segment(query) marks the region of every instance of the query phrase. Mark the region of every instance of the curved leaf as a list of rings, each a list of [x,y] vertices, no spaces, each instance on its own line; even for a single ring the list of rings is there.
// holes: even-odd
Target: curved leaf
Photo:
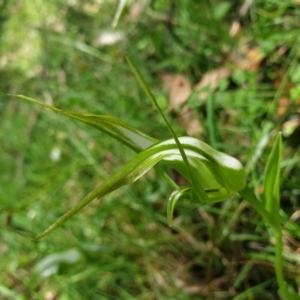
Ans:
[[[214,189],[220,186],[226,189],[229,194],[242,190],[246,184],[246,174],[244,168],[238,160],[224,153],[217,151],[205,143],[195,138],[189,137],[180,137],[179,140],[190,162],[192,169],[195,169],[199,171],[198,176],[203,176],[202,180],[206,180],[208,182],[216,182],[218,186],[212,186],[210,185],[209,189]],[[164,159],[164,161],[184,175],[190,181],[188,173],[182,164],[182,158],[181,160],[178,152],[177,156],[174,155]],[[173,139],[159,143],[162,145],[168,145],[175,144]],[[209,178],[204,176],[209,176],[208,173],[212,173],[212,177]],[[204,172],[203,169],[205,169],[210,172]],[[181,162],[180,165],[176,162]]]
[[[177,202],[180,197],[185,193],[192,189],[189,187],[183,187],[176,189],[170,196],[168,200],[167,207],[167,215],[168,223],[170,227],[172,226],[173,216],[174,209]]]

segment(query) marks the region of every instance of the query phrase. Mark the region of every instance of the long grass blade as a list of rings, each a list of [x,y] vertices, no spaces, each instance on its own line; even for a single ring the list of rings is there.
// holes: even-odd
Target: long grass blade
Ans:
[[[76,120],[80,121],[101,131],[109,135],[115,139],[121,142],[135,151],[138,152],[148,147],[153,144],[159,141],[133,128],[126,123],[114,117],[104,115],[100,115],[86,114],[73,111],[64,111],[52,106],[38,100],[21,95],[11,95],[19,98],[47,108],[55,112],[69,117]]]

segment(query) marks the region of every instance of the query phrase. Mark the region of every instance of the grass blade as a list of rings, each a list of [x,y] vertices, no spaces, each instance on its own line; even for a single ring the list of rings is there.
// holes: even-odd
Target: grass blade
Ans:
[[[148,147],[153,144],[159,141],[133,128],[129,125],[122,121],[117,118],[109,116],[101,115],[85,114],[73,111],[64,111],[52,106],[38,100],[21,95],[11,95],[19,98],[50,109],[55,112],[69,117],[76,120],[80,121],[105,133],[109,135],[115,139],[121,142],[132,149],[137,152],[142,150]]]
[[[264,175],[264,202],[265,208],[268,212],[270,216],[270,220],[274,231],[275,241],[275,270],[277,281],[279,288],[278,292],[282,297],[284,299],[295,299],[293,295],[289,291],[287,288],[287,284],[284,280],[283,269],[283,261],[282,254],[283,250],[282,233],[280,221],[280,216],[279,212],[280,208],[280,173],[282,150],[282,135],[280,131],[277,136],[268,159]]]
[[[39,105],[49,109],[55,112],[60,113],[61,111],[61,110],[45,103],[29,97],[22,95],[8,94],[9,96],[13,96],[19,98]]]

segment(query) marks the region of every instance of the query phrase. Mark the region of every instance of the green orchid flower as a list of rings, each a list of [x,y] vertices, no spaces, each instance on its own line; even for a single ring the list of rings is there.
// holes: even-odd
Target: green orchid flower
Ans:
[[[127,163],[117,172],[84,198],[60,218],[43,233],[33,240],[36,241],[47,235],[77,213],[93,200],[104,196],[125,185],[131,184],[137,180],[160,162],[177,171],[186,178],[190,185],[189,187],[179,187],[177,193],[173,194],[168,202],[168,220],[171,225],[174,206],[180,195],[189,195],[194,200],[198,200],[201,204],[222,201],[244,188],[246,183],[246,175],[244,169],[239,161],[232,157],[221,152],[217,151],[205,143],[195,138],[189,137],[179,137],[178,140],[187,158],[189,165],[187,166],[182,156],[181,152],[175,139],[171,139],[163,141],[159,141],[142,133],[119,119],[109,116],[86,114],[70,111],[63,111],[34,99],[20,95],[15,95],[20,98],[48,108],[58,113],[80,121],[100,130],[118,140],[138,153],[132,160]]]

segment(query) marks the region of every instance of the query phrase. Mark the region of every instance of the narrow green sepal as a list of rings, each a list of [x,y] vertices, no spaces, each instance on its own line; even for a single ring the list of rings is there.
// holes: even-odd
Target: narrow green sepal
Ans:
[[[188,191],[192,189],[189,187],[180,187],[171,194],[168,200],[167,205],[167,217],[168,223],[170,227],[172,226],[174,209],[177,202],[180,197]]]

